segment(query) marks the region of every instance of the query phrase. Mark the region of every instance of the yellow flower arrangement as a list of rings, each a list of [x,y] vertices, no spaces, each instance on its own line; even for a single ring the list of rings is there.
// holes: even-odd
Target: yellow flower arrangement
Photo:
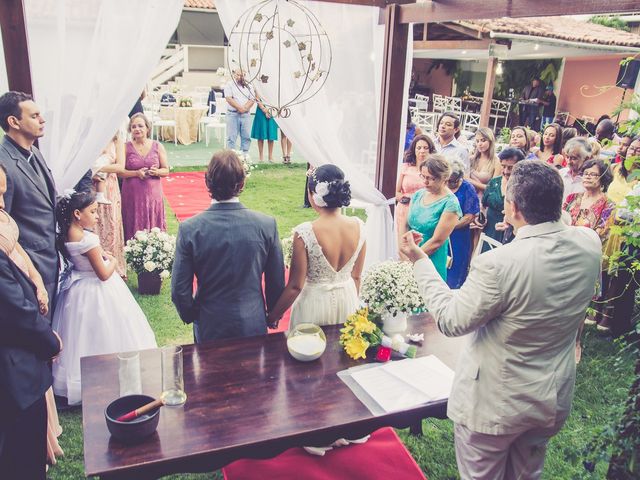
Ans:
[[[348,317],[341,331],[340,343],[344,348],[346,353],[353,359],[366,358],[366,352],[369,347],[381,345],[383,334],[379,327],[367,317],[369,316],[368,308],[364,308],[357,311]]]

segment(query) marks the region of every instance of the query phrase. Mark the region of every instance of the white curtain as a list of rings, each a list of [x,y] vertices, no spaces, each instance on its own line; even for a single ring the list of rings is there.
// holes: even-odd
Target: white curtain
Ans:
[[[25,0],[26,22],[34,96],[46,119],[45,134],[39,144],[45,158],[53,173],[58,191],[73,187],[90,167],[101,151],[120,126],[142,91],[177,25],[183,6],[183,0]]]
[[[297,0],[298,3],[313,13],[328,35],[332,54],[330,71],[326,83],[309,101],[291,107],[291,117],[276,119],[279,125],[292,141],[295,149],[314,166],[330,163],[340,167],[351,184],[354,203],[365,204],[367,213],[367,265],[393,257],[397,251],[392,218],[386,199],[374,186],[384,25],[378,25],[379,9],[375,7],[337,4]],[[274,67],[279,51],[282,66],[280,71],[281,99],[298,85],[294,80],[296,71],[300,68],[296,50],[283,47],[284,37],[268,44],[263,52],[263,70],[277,73]],[[251,0],[216,0],[216,5],[226,34],[231,44],[230,58],[239,48],[250,62],[253,45],[246,49],[232,43],[239,38],[231,33],[238,20],[248,8],[257,8],[258,2]],[[309,30],[306,19],[301,14],[297,5],[281,0],[274,0],[284,24],[289,18],[304,32]],[[277,105],[278,89],[272,72],[268,82],[254,81],[254,85],[267,102]],[[255,18],[256,11],[252,10],[249,20]],[[246,24],[242,21],[238,28],[246,28]]]

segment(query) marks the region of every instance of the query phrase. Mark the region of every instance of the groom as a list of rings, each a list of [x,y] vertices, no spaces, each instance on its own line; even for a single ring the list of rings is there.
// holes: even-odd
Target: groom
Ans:
[[[205,178],[206,184],[213,201],[207,210],[183,222],[178,231],[175,259],[172,274],[172,299],[183,322],[194,324],[195,343],[216,339],[261,335],[267,333],[266,312],[273,308],[284,288],[284,266],[282,250],[275,219],[260,213],[249,210],[240,203],[238,196],[244,187],[245,170],[238,156],[232,150],[224,150],[213,155]],[[194,274],[197,281],[197,291],[193,296],[193,282]],[[264,294],[262,284],[263,273],[265,286]]]

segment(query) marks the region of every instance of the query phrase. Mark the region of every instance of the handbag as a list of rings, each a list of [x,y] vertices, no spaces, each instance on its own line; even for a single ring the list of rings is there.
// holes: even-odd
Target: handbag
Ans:
[[[449,251],[449,255],[447,256],[446,265],[447,270],[451,269],[454,260],[451,242],[449,239],[448,247]]]

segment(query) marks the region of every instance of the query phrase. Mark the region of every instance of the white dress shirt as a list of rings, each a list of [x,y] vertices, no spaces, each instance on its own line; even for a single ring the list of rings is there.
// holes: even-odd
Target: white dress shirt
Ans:
[[[439,140],[439,136],[436,135],[436,138],[434,142],[437,152],[441,154],[450,161],[459,160],[465,167],[465,172],[469,172],[470,167],[469,154],[468,150],[461,142],[454,138],[446,145],[442,146]]]
[[[585,191],[583,184],[581,175],[573,175],[569,167],[565,167],[559,171],[561,177],[564,185],[563,198],[563,204],[569,194],[576,193],[581,193]]]

